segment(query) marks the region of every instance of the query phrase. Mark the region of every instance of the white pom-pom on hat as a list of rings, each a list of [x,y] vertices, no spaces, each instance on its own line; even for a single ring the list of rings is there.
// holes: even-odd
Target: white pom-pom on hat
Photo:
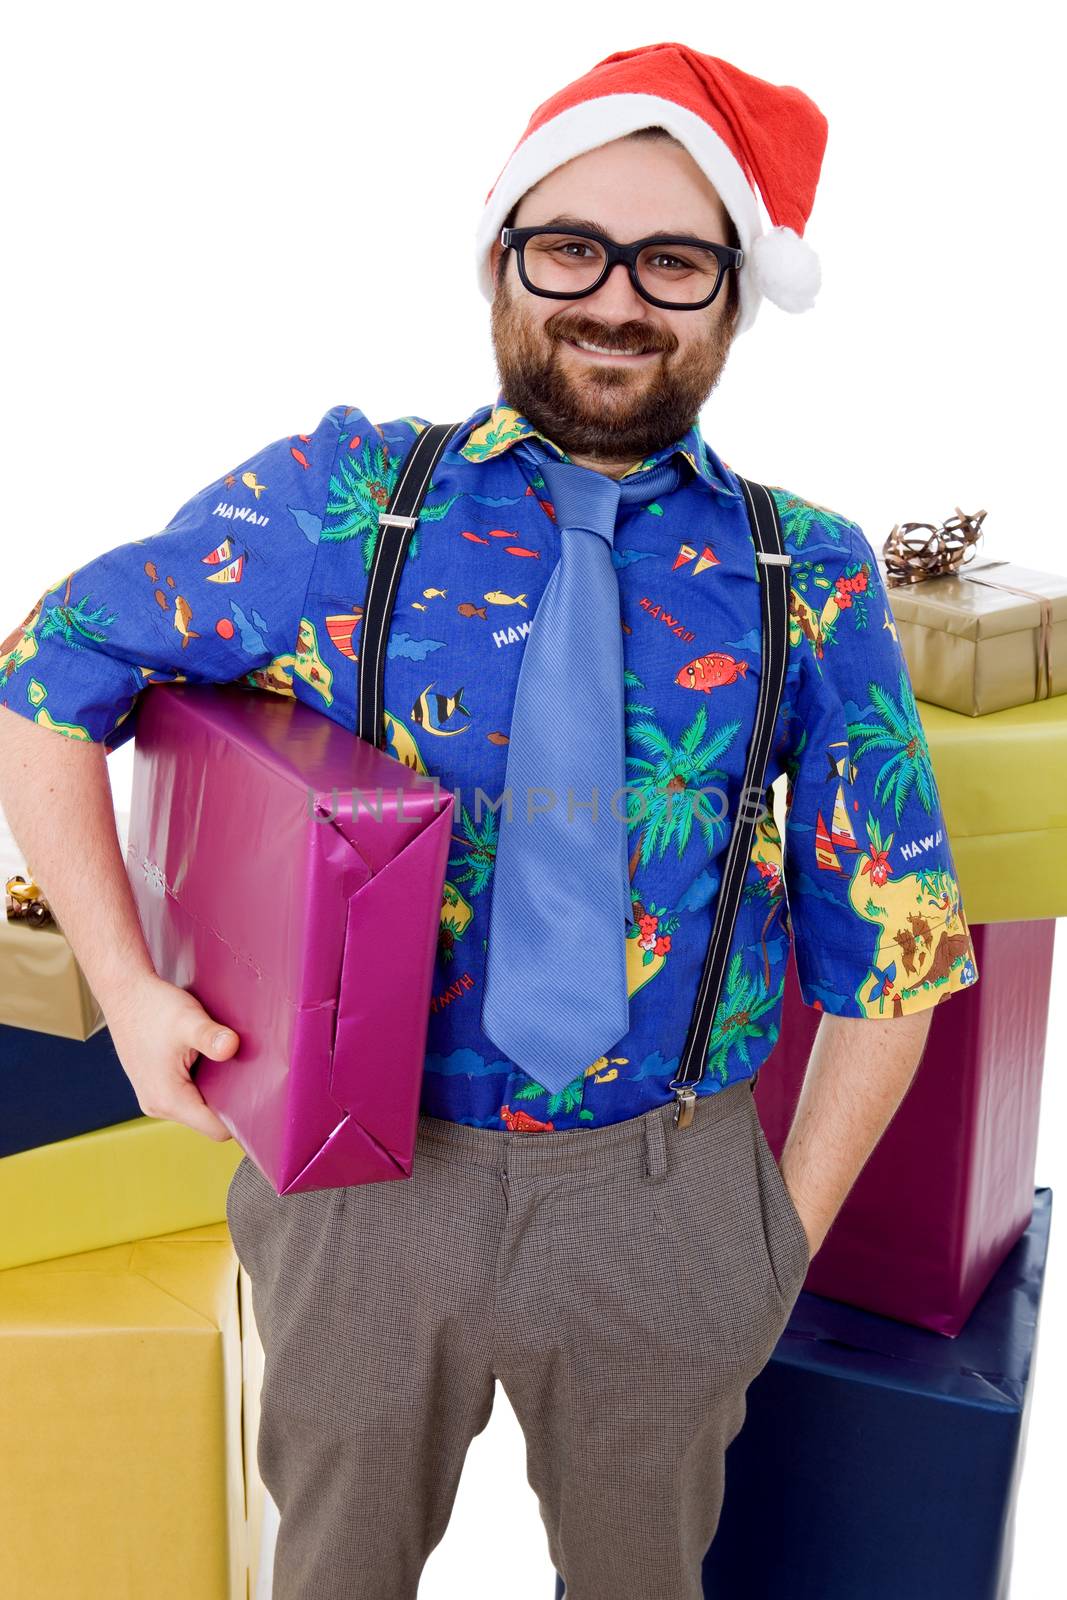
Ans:
[[[749,246],[749,260],[756,286],[760,293],[781,309],[791,313],[812,309],[821,283],[821,271],[818,255],[790,226],[775,226],[767,233],[758,235]]]

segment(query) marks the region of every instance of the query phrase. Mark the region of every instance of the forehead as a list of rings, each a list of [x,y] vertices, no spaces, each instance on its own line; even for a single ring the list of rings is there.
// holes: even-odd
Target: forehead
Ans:
[[[702,237],[718,237],[726,223],[726,212],[714,187],[686,149],[668,140],[619,138],[573,158],[548,173],[521,198],[516,218],[517,225],[544,223],[564,215],[574,222],[582,219],[623,240],[657,232],[692,233]]]

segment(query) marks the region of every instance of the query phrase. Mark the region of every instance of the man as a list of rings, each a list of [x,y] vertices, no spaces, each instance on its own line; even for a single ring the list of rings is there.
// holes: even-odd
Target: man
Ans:
[[[763,294],[789,310],[808,306],[818,277],[800,234],[813,198],[826,125],[808,98],[673,43],[615,54],[539,109],[490,195],[478,242],[502,391],[459,425],[438,465],[400,577],[384,670],[385,731],[391,753],[458,792],[412,1180],[278,1196],[246,1156],[233,1177],[227,1217],[252,1283],[266,1358],[258,1464],[281,1513],[273,1595],[408,1597],[446,1527],[469,1442],[487,1423],[499,1378],[527,1434],[529,1473],[569,1600],[694,1600],[722,1501],[724,1450],[743,1422],[747,1385],[768,1360],[827,1228],[912,1081],[934,1005],[977,979],[933,773],[873,551],[857,525],[782,488],[773,490],[791,563],[789,661],[760,818],[693,1118],[677,1116],[676,1074],[713,922],[761,676],[759,583],[738,479],[701,436],[696,417]],[[423,417],[375,424],[357,407],[334,406],[312,432],[277,441],[191,498],[162,533],[99,557],[49,590],[5,644],[4,807],[85,968],[144,1111],[227,1138],[188,1075],[198,1053],[227,1060],[240,1040],[151,970],[118,852],[102,750],[129,738],[145,681],[239,681],[294,696],[352,727],[362,597],[382,509]],[[780,1170],[760,1130],[750,1089],[775,1040],[791,932],[804,999],[825,1012]],[[620,814],[550,821],[520,793],[511,817],[494,804],[537,747],[564,777],[624,716],[626,797]],[[577,571],[588,584],[584,667],[560,611]],[[899,847],[920,834],[938,840],[916,873]],[[788,789],[785,848],[769,800],[777,777]],[[760,234],[748,173],[757,174],[774,227]],[[601,790],[622,775],[609,754],[591,765]],[[583,508],[611,501],[600,544]],[[609,252],[656,236],[625,260]],[[623,672],[606,669],[621,638]]]

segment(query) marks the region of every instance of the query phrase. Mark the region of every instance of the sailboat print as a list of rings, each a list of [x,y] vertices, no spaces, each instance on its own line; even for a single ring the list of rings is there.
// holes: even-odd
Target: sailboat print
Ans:
[[[839,859],[834,851],[833,844],[821,811],[817,812],[817,822],[815,834],[815,853],[818,869],[839,872],[843,870]]]
[[[854,831],[849,817],[844,784],[851,784],[855,778],[857,770],[851,759],[847,739],[831,742],[827,749],[827,756],[829,764],[828,781],[837,778],[837,788],[829,832],[829,844],[840,849],[855,851],[858,847]]]

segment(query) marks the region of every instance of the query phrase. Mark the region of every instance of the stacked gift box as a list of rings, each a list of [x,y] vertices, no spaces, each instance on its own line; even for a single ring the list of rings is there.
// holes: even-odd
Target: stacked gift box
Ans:
[[[226,1188],[242,1152],[234,1141],[215,1142],[180,1124],[143,1116],[94,998],[59,927],[5,918],[0,925],[0,1429],[5,1445],[0,1459],[0,1593],[8,1600],[145,1600],[243,1600],[255,1594],[263,1495],[256,1468],[254,1422],[261,1358],[248,1289],[225,1225]],[[30,876],[6,831],[0,841],[4,879]]]

